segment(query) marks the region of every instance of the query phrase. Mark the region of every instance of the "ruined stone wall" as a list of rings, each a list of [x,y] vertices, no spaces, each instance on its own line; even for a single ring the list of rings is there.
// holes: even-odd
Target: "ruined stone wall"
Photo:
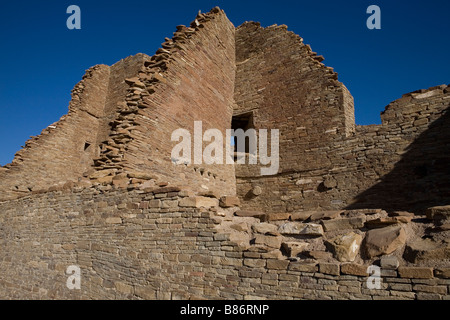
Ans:
[[[449,135],[450,121],[448,111],[450,104],[450,90],[444,85],[408,94],[390,104],[382,114],[382,125],[357,126],[355,134],[348,137],[338,137],[327,146],[304,151],[312,155],[321,154],[327,161],[319,161],[321,167],[311,170],[305,164],[305,169],[268,178],[258,177],[256,172],[252,178],[244,177],[239,179],[238,190],[245,208],[255,210],[271,208],[272,212],[324,209],[363,208],[382,208],[388,210],[409,210],[415,212],[423,212],[427,207],[450,203],[450,162]],[[257,186],[262,188],[261,196],[255,197],[248,193]],[[298,158],[299,164],[303,164],[305,158],[312,162],[314,157]]]
[[[274,211],[286,209],[286,205],[279,202],[285,191],[291,184],[285,181],[285,176],[293,173],[330,168],[332,164],[323,149],[327,150],[336,138],[352,135],[355,129],[354,120],[353,99],[344,85],[337,80],[337,75],[333,70],[322,63],[323,57],[319,56],[303,43],[303,39],[293,33],[286,30],[286,26],[272,26],[262,29],[258,23],[245,23],[236,30],[236,55],[237,67],[235,93],[236,107],[234,111],[235,115],[253,112],[253,125],[255,129],[280,129],[280,167],[277,175],[270,177],[261,177],[259,166],[251,165],[240,165],[236,167],[236,175],[238,179],[238,192],[249,208],[254,204],[260,208],[269,206]],[[253,199],[249,191],[256,186],[262,187],[264,195],[257,199]],[[293,197],[302,197],[301,192]]]
[[[236,33],[236,59],[237,69],[235,91],[236,106],[234,115],[253,112],[253,124],[256,129],[280,129],[280,173],[298,170],[309,170],[327,165],[321,162],[328,160],[320,154],[309,155],[306,150],[322,147],[330,144],[336,136],[345,136],[353,131],[355,125],[347,122],[353,113],[351,97],[343,85],[337,81],[337,74],[330,68],[321,63],[324,58],[311,51],[310,45],[305,45],[299,36],[286,30],[286,26],[274,26],[263,28],[257,23],[250,22],[238,27]],[[238,177],[249,175],[244,171],[237,171]]]
[[[137,72],[143,64],[143,55],[138,55],[123,60],[111,67],[100,65],[90,68],[83,77],[83,80],[76,85],[72,92],[72,99],[69,105],[69,112],[57,122],[44,129],[40,135],[32,138],[26,142],[25,147],[17,153],[12,163],[5,166],[0,174],[0,200],[18,197],[40,189],[46,189],[50,186],[71,181],[77,182],[93,165],[93,160],[99,153],[99,145],[106,136],[109,127],[105,125],[111,117],[117,104],[126,91],[125,78]]]
[[[388,106],[382,116],[383,125],[354,126],[353,98],[333,71],[320,63],[323,59],[283,26],[260,27],[255,23],[246,23],[236,31],[221,9],[215,8],[210,13],[198,15],[189,27],[179,25],[173,38],[166,40],[153,58],[140,54],[126,59],[111,67],[99,66],[91,68],[74,90],[69,114],[31,140],[10,165],[0,168],[0,299],[192,299],[196,298],[219,299],[449,299],[450,280],[449,207],[431,208],[423,215],[427,207],[450,204],[450,172],[449,87],[445,85],[408,94]],[[170,156],[175,142],[170,141],[172,132],[182,127],[192,132],[194,121],[203,121],[203,130],[214,128],[223,131],[231,126],[232,117],[251,114],[254,129],[280,129],[280,169],[277,175],[261,177],[258,166],[236,166],[237,188],[235,183],[234,166],[216,165],[174,165]],[[382,287],[378,290],[367,289],[368,267],[373,264],[382,266]],[[68,290],[66,268],[72,265],[81,267],[81,290]],[[236,189],[243,206],[232,196]]]
[[[283,234],[291,232],[280,224],[287,221],[261,223],[258,218],[233,216],[234,208],[219,208],[217,199],[192,196],[174,187],[155,190],[151,192],[118,190],[105,192],[106,188],[101,186],[84,189],[78,188],[29,196],[16,200],[0,203],[0,246],[0,298],[5,299],[194,299],[198,298],[217,299],[358,299],[448,299],[450,283],[448,267],[419,264],[403,263],[399,266],[388,262],[382,272],[381,290],[367,289],[367,268],[374,259],[361,261],[359,257],[353,262],[337,262],[324,248],[314,249],[319,229],[308,223],[295,222],[308,229],[313,238],[283,240],[277,231],[283,229]],[[359,233],[355,218],[317,221],[327,230],[337,230],[333,225]],[[67,276],[64,271],[72,264],[81,268],[81,290],[69,290],[66,286]],[[289,259],[282,246],[282,241],[298,252],[305,250],[318,259]],[[320,214],[314,219],[328,219],[330,214]],[[322,236],[329,241],[333,231],[328,231]],[[394,247],[403,250],[398,240]],[[292,246],[292,241],[298,243],[300,247]]]
[[[187,129],[191,135],[191,162],[194,162],[194,121],[202,121],[202,134],[209,129],[219,129],[225,140],[225,130],[230,128],[234,102],[233,97],[235,68],[234,27],[221,10],[213,9],[210,13],[199,14],[189,27],[178,26],[173,38],[166,40],[156,54],[145,65],[136,76],[127,80],[129,88],[125,103],[119,111],[113,125],[112,133],[102,148],[102,154],[96,162],[96,171],[94,178],[100,177],[102,183],[109,183],[114,177],[118,184],[130,184],[130,176],[146,178],[154,177],[171,183],[183,181],[185,186],[197,191],[213,192],[227,190],[230,195],[235,193],[234,165],[207,165],[206,163],[174,164],[171,156],[172,148],[181,140],[172,142],[171,135],[176,129]],[[202,142],[203,148],[196,150],[201,154],[209,142]]]

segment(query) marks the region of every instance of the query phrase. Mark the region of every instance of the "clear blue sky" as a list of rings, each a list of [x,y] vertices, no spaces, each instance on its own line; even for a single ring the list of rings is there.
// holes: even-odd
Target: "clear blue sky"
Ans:
[[[264,26],[275,24],[286,24],[290,30],[300,35],[312,49],[325,57],[325,64],[334,68],[339,74],[339,78],[349,89],[355,99],[356,124],[380,124],[380,113],[389,102],[399,98],[404,93],[437,85],[450,83],[450,18],[450,0],[415,1],[397,0],[302,1],[230,0],[215,1],[211,0],[172,1],[132,0],[123,1],[47,0],[43,1],[0,1],[0,69],[0,165],[8,164],[30,135],[36,135],[67,112],[71,89],[82,77],[87,68],[101,63],[110,65],[127,56],[142,52],[152,56],[166,37],[171,37],[176,25],[191,23],[199,9],[206,12],[217,5],[223,8],[236,27],[245,21],[259,21]],[[66,26],[66,8],[73,3],[81,8],[81,30],[68,30]],[[369,30],[366,26],[366,9],[373,3],[381,8],[381,30]]]

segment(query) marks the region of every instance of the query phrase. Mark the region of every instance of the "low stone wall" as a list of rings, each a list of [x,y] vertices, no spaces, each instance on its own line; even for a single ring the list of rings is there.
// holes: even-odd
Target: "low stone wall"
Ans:
[[[450,268],[406,265],[381,269],[381,290],[367,289],[367,265],[357,262],[341,262],[331,259],[309,259],[289,258],[278,243],[272,244],[264,237],[280,238],[277,234],[264,229],[269,223],[262,223],[259,218],[245,216],[245,211],[239,211],[233,198],[220,199],[197,196],[170,186],[129,190],[120,189],[110,186],[98,186],[89,188],[80,187],[34,195],[16,200],[0,203],[0,239],[1,243],[0,262],[0,297],[6,299],[266,299],[450,299]],[[66,285],[68,277],[65,272],[73,264],[81,269],[81,289],[69,290]],[[250,231],[238,228],[245,220]]]

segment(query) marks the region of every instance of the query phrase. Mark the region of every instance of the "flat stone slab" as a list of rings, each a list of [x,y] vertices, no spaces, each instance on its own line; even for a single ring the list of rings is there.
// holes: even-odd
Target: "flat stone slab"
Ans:
[[[253,211],[243,210],[239,210],[235,212],[234,215],[241,217],[254,217],[259,218],[265,215],[265,213],[260,211]]]
[[[423,239],[419,238],[406,245],[405,250],[403,257],[410,262],[414,263],[418,263],[423,261],[436,260],[443,260],[450,259],[450,246],[448,243],[440,242],[433,241],[432,239]]]
[[[179,202],[179,206],[182,207],[193,207],[198,208],[202,207],[206,208],[213,207],[217,207],[219,204],[219,200],[214,198],[205,197],[197,196],[193,196],[195,197],[190,197],[182,198]]]
[[[322,236],[323,234],[323,229],[321,225],[317,224],[309,223],[288,222],[281,225],[278,230],[279,233],[287,235],[301,235],[318,236]]]
[[[282,247],[290,257],[296,257],[308,247],[310,245],[306,242],[302,242],[291,241],[287,242],[283,242],[282,244]]]
[[[252,231],[256,233],[265,234],[275,235],[279,235],[278,231],[278,227],[276,225],[268,223],[258,223],[253,225],[252,226]]]
[[[311,221],[324,220],[328,220],[335,219],[339,218],[342,211],[321,211],[317,212],[313,212],[311,216],[310,215]]]
[[[323,226],[325,231],[345,230],[346,229],[356,229],[364,227],[364,224],[366,220],[367,219],[363,216],[361,217],[345,218],[341,219],[323,220],[321,222]]]
[[[303,212],[299,212],[291,213],[291,220],[294,221],[304,221],[310,218],[311,216],[314,212],[309,211],[305,211]]]
[[[426,215],[428,219],[433,220],[446,219],[450,218],[450,205],[445,205],[447,206],[439,206],[428,208],[426,211]]]
[[[332,247],[333,254],[336,259],[341,262],[353,262],[358,254],[362,240],[363,240],[362,236],[353,232],[351,232],[344,235],[338,236],[328,241],[328,245]]]
[[[381,228],[369,230],[366,234],[365,243],[365,251],[368,257],[370,258],[382,255],[387,255],[392,253],[399,248],[405,244],[406,238],[406,234],[401,226],[393,226],[389,227]]]

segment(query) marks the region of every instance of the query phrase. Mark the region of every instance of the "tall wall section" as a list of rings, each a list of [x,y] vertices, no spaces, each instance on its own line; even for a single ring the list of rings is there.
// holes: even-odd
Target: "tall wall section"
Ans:
[[[44,129],[40,135],[32,138],[26,142],[25,147],[17,153],[12,163],[5,166],[0,173],[0,200],[15,198],[26,195],[33,191],[44,189],[56,184],[71,181],[77,182],[93,165],[93,159],[99,155],[99,146],[109,133],[107,124],[114,115],[118,103],[128,87],[124,81],[126,77],[133,75],[142,67],[144,60],[144,54],[124,59],[112,66],[100,65],[90,68],[72,91],[72,99],[69,105],[69,112],[57,122]]]
[[[204,132],[209,129],[219,129],[225,140],[225,130],[231,127],[234,100],[235,56],[234,35],[235,29],[222,10],[215,8],[210,13],[199,14],[189,27],[179,25],[172,39],[167,38],[155,55],[145,65],[136,76],[127,80],[129,88],[125,103],[118,112],[112,126],[111,135],[102,147],[102,153],[96,161],[96,173],[91,177],[99,178],[101,183],[110,183],[113,178],[119,186],[133,183],[130,178],[158,179],[173,184],[182,184],[194,191],[212,192],[227,190],[229,194],[235,194],[235,174],[233,165],[209,165],[204,162],[194,164],[194,152],[201,154],[210,141],[201,143],[202,148],[194,151],[194,121],[202,121],[201,139]],[[171,141],[172,133],[179,129],[186,129],[190,133],[191,163],[174,164],[180,158],[172,158],[172,149],[183,140]]]
[[[300,203],[304,199],[301,191],[291,187],[291,183],[285,179],[291,174],[332,168],[333,164],[323,151],[328,149],[336,139],[353,135],[355,129],[353,103],[353,98],[343,84],[337,81],[337,73],[322,63],[323,58],[312,51],[309,45],[305,45],[299,36],[287,31],[285,26],[271,26],[263,29],[258,23],[250,22],[238,27],[236,33],[236,61],[237,67],[235,91],[236,107],[234,111],[235,116],[252,113],[253,121],[252,125],[256,129],[280,129],[280,168],[276,175],[269,177],[261,177],[259,167],[250,165],[238,165],[236,171],[238,192],[249,207],[271,208],[275,211],[285,211],[287,204],[281,200],[286,191]],[[263,188],[264,196],[255,199],[247,193],[255,186]]]

